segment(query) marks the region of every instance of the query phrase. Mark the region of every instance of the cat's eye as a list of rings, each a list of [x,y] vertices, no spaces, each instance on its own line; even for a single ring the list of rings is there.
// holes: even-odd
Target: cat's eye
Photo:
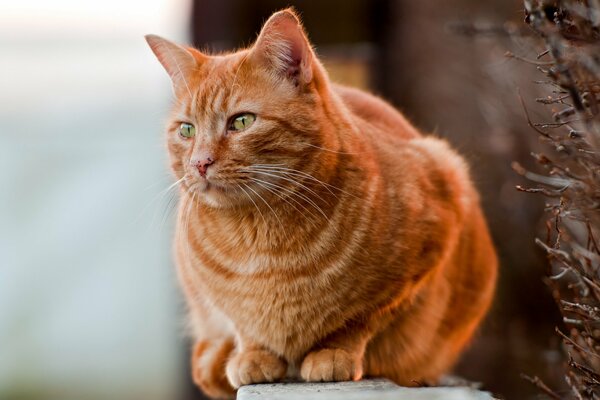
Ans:
[[[245,113],[234,116],[229,125],[228,129],[229,131],[238,132],[246,129],[251,126],[254,122],[256,118],[255,114],[249,113]]]
[[[179,132],[180,136],[184,137],[185,138],[192,138],[195,136],[196,132],[194,125],[187,123],[183,123],[180,125]]]

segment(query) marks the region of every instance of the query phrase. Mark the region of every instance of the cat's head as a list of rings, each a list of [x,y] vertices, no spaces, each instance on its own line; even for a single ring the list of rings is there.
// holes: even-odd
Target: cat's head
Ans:
[[[192,48],[185,48],[154,35],[145,37],[151,48],[171,78],[176,99],[168,126],[168,148],[174,172],[187,191],[206,204],[217,207],[227,207],[268,197],[280,190],[276,186],[287,187],[304,166],[315,162],[318,155],[317,149],[325,145],[329,88],[328,79],[311,46],[295,13],[289,9],[275,13],[265,24],[257,40],[250,48],[224,55],[209,55]]]

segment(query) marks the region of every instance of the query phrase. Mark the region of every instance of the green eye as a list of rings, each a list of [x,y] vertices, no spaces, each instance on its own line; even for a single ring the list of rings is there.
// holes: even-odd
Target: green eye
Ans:
[[[195,128],[192,124],[186,123],[182,123],[179,129],[179,133],[182,137],[186,138],[190,138],[194,137],[196,133]]]
[[[229,131],[241,131],[246,129],[252,125],[256,118],[254,114],[249,113],[246,113],[235,116],[231,122],[228,128]]]

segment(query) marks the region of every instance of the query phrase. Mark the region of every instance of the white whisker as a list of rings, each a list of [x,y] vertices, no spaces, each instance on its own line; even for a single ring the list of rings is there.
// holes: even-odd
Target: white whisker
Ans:
[[[244,184],[245,187],[257,195],[265,204],[271,211],[277,220],[281,227],[283,233],[286,234],[286,229],[285,231],[284,226],[279,217],[272,207],[271,206],[258,192],[253,189],[248,185]]]
[[[163,229],[169,217],[174,209],[174,205],[177,201],[177,197],[173,191],[169,192],[169,199],[166,204],[164,208],[163,213],[159,227],[161,229]]]
[[[320,207],[309,198],[303,194],[280,185],[274,183],[261,180],[257,178],[250,177],[250,179],[272,186],[278,189],[283,190],[288,193],[292,196],[296,196],[302,199],[311,205],[318,210],[325,219],[328,219],[328,217]],[[300,205],[302,204],[290,197],[290,199],[296,202]],[[261,172],[256,172],[259,173]]]
[[[297,211],[301,213],[301,211],[291,203],[283,196],[276,190],[269,187],[264,184],[272,185],[270,183],[251,177],[248,178],[255,183],[260,187],[268,191],[273,194],[279,198],[283,201],[290,205]],[[294,199],[290,198],[290,200],[296,201]]]
[[[351,152],[347,152],[337,151],[329,149],[315,145],[308,143],[304,143],[305,145],[318,149],[329,152],[337,154],[341,154],[352,155],[361,154],[359,153]]]
[[[320,200],[327,203],[320,195],[313,190],[308,187],[300,182],[296,180],[291,179],[286,176],[279,175],[273,174],[278,171],[272,170],[267,170],[267,171],[256,168],[251,167],[246,169],[249,171],[285,180],[294,184],[298,185],[312,194]]]
[[[305,172],[290,168],[281,167],[277,164],[255,164],[252,166],[256,166],[260,168],[264,168],[274,170],[286,171],[289,175],[297,176],[299,175],[315,181],[316,182],[327,188],[330,188],[353,197],[359,199],[357,196],[331,184],[324,182],[309,174]],[[328,190],[331,194],[335,196],[330,190]]]
[[[194,191],[191,198],[189,198],[189,194],[188,192],[189,203],[185,212],[182,216],[183,220],[182,223],[184,226],[184,230],[186,237],[186,247],[187,259],[190,259],[190,236],[189,232],[190,226],[191,213],[193,206],[195,197],[197,192]]]
[[[151,200],[149,200],[139,213],[134,222],[137,222],[147,210],[151,205],[157,201],[161,202],[163,198],[180,183],[182,182],[185,177],[178,180],[165,189],[162,190],[158,193],[153,196]],[[150,226],[153,226],[156,216],[156,209],[151,218]]]
[[[261,216],[262,219],[265,224],[265,226],[268,226],[267,222],[264,216],[257,205],[249,194],[239,185],[237,185],[245,194],[250,200],[254,205],[257,210]],[[246,184],[243,184],[243,185],[247,187]]]

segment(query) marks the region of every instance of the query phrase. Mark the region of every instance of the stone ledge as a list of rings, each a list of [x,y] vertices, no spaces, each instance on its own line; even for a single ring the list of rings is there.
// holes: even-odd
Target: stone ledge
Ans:
[[[447,387],[413,388],[401,387],[385,379],[374,379],[354,382],[298,383],[261,384],[244,386],[238,390],[237,399],[242,400],[493,400],[492,396],[488,393],[465,387]]]

